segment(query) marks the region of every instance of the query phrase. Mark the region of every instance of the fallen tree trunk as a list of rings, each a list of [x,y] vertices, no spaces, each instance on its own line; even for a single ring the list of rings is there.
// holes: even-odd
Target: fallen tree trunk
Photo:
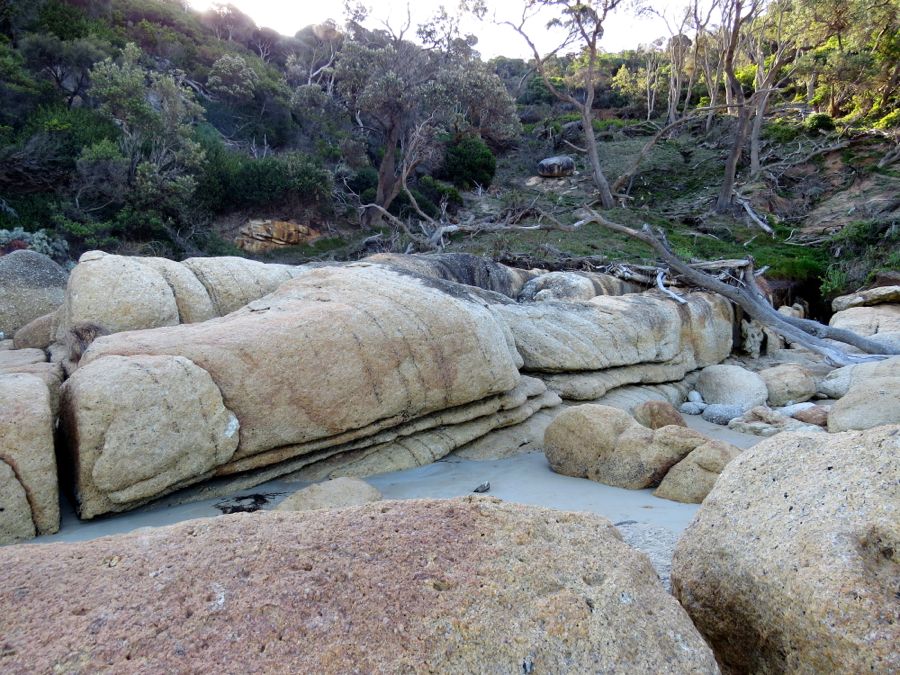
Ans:
[[[755,282],[751,260],[743,270],[744,288],[726,283],[691,266],[674,254],[662,240],[655,236],[647,225],[640,231],[613,222],[596,213],[593,220],[608,229],[640,241],[652,247],[669,266],[691,285],[720,294],[738,305],[752,318],[769,327],[789,341],[822,355],[833,365],[840,366],[883,359],[895,354],[900,354],[900,350],[883,345],[846,330],[832,328],[814,321],[789,318],[776,311],[764,297]],[[825,341],[825,337],[853,345],[867,353],[863,355],[850,354]]]

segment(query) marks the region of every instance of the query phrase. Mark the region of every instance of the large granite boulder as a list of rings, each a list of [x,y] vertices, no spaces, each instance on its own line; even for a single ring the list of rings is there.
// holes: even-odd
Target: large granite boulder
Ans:
[[[19,250],[0,257],[0,332],[12,339],[15,332],[33,320],[57,309],[64,302],[67,274],[63,268],[47,256],[30,250]]]
[[[769,395],[766,383],[759,375],[742,367],[733,365],[712,365],[703,369],[696,384],[696,388],[706,403],[723,405],[736,406],[746,410],[755,406],[765,404]]]
[[[239,421],[225,406],[220,391],[208,372],[182,356],[158,355],[129,356],[107,356],[79,368],[63,387],[63,428],[78,452],[75,467],[76,493],[83,516],[90,517],[106,503],[110,507],[148,499],[177,487],[211,476],[214,469],[230,460],[238,445]]]
[[[900,379],[900,355],[885,360],[845,366],[834,370],[821,380],[818,387],[820,393],[830,398],[839,399],[847,394],[851,387],[870,379],[883,378],[895,378]]]
[[[834,327],[850,330],[864,336],[874,336],[884,333],[900,333],[900,304],[885,304],[874,306],[863,306],[851,307],[845,310],[837,312],[830,318],[829,325]]]
[[[658,486],[670,469],[700,447],[711,441],[702,434],[682,426],[670,425],[654,430],[641,425],[625,411],[608,406],[588,404],[564,409],[547,427],[544,438],[544,452],[553,471],[566,475],[586,478],[615,487],[637,489]]]
[[[278,504],[275,510],[284,511],[305,511],[317,509],[325,509],[344,508],[352,506],[359,506],[381,500],[383,495],[378,490],[361,479],[346,477],[341,477],[311,485],[290,495]]]
[[[847,295],[837,297],[832,302],[832,308],[834,312],[840,312],[855,307],[860,307],[877,305],[887,303],[900,303],[900,285],[891,285],[887,286],[881,286]]]
[[[487,497],[451,500],[381,502],[361,507],[293,513],[265,512],[232,515],[72,544],[27,545],[0,549],[2,626],[0,669],[6,672],[225,672],[244,671],[316,673],[370,672],[547,673],[629,672],[718,673],[713,655],[677,602],[663,588],[646,557],[625,544],[614,527],[600,516],[505,504]]]
[[[83,356],[77,376],[65,385],[63,422],[78,466],[80,512],[83,518],[125,508],[184,484],[205,479],[212,471],[221,476],[279,464],[285,473],[333,456],[390,442],[399,436],[488,417],[497,425],[523,420],[500,420],[501,411],[526,406],[537,391],[515,391],[521,380],[518,359],[508,329],[479,302],[441,290],[440,283],[367,263],[308,270],[272,294],[226,316],[201,323],[114,334],[97,339]],[[155,445],[154,430],[173,434],[185,420],[166,378],[150,378],[142,364],[146,355],[162,357],[167,369],[192,371],[185,378],[185,399],[202,378],[193,367],[209,376],[201,391],[220,394],[224,405],[239,421],[239,444],[232,454],[211,447],[198,464],[159,455],[159,469],[166,467],[164,479],[143,475],[134,486],[111,478],[97,483],[95,463],[107,455],[119,465],[139,464]],[[128,407],[113,392],[119,387],[123,393],[138,385],[143,393]],[[129,436],[108,431],[126,420],[136,430]],[[282,464],[291,459],[303,460],[299,466]]]
[[[55,338],[55,331],[57,320],[57,312],[52,312],[34,319],[16,331],[13,341],[15,349],[39,349],[44,350],[50,347]]]
[[[587,301],[496,305],[491,309],[509,325],[527,370],[536,373],[564,399],[595,400],[617,387],[632,384],[651,384],[677,381],[696,368],[720,362],[730,353],[732,312],[730,304],[721,297],[703,293],[686,294],[687,303],[682,306],[655,292],[618,296],[599,296]]]
[[[828,414],[828,431],[833,432],[868,429],[886,424],[900,424],[900,377],[872,377],[856,382],[843,397],[833,404]]]
[[[56,461],[54,446],[54,420],[51,410],[49,391],[43,381],[34,375],[24,374],[0,374],[0,544],[23,540],[37,535],[56,532],[59,527],[59,502]]]
[[[897,620],[897,591],[900,580],[900,483],[900,425],[866,431],[826,435],[781,434],[742,453],[726,467],[678,544],[673,561],[673,591],[713,648],[723,668],[731,672],[887,673],[900,671],[900,624]]]
[[[574,159],[568,156],[563,155],[561,156],[555,156],[543,159],[538,164],[538,172],[540,176],[558,178],[573,175],[576,167]]]
[[[191,258],[180,263],[161,258],[110,255],[99,251],[89,251],[82,255],[70,277],[56,335],[58,341],[63,342],[74,325],[89,324],[100,326],[107,333],[153,328],[200,322],[229,313],[275,290],[283,283],[299,273],[298,268],[282,265],[272,265],[236,257]]]

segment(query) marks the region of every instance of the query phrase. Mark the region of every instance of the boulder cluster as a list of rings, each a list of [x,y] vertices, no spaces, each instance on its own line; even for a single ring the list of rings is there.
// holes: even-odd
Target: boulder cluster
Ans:
[[[14,346],[31,346],[0,353],[16,363],[18,376],[42,377],[46,385],[41,401],[51,412],[32,418],[45,424],[45,452],[52,456],[54,429],[81,519],[127,510],[169,493],[213,479],[241,478],[243,487],[288,474],[295,480],[316,481],[342,476],[359,477],[426,464],[502,428],[525,423],[540,410],[558,408],[562,399],[595,399],[627,384],[679,382],[691,370],[721,361],[730,353],[732,311],[723,298],[692,292],[684,305],[603,274],[523,271],[465,255],[421,256],[378,255],[357,263],[301,266],[269,265],[239,258],[193,258],[180,262],[88,252],[70,274],[58,309],[19,328]],[[18,493],[32,491],[27,479],[17,473]]]
[[[258,671],[337,672],[898,672],[897,593],[900,571],[900,356],[837,369],[762,332],[753,361],[733,355],[736,318],[729,302],[713,294],[682,291],[684,302],[599,273],[520,270],[466,255],[374,256],[355,263],[285,266],[234,258],[170,260],[86,253],[70,273],[25,250],[0,258],[0,542],[18,543],[59,529],[61,489],[72,493],[78,516],[88,519],[134,508],[176,491],[212,496],[281,477],[312,483],[267,512],[234,514],[78,543],[20,544],[0,547],[0,672],[192,672],[231,669],[251,660]],[[668,595],[645,555],[626,545],[618,529],[603,517],[508,504],[489,498],[389,501],[359,478],[434,462],[454,452],[464,457],[509,453],[542,448],[552,471],[627,489],[652,489],[657,497],[701,505],[676,547]],[[899,287],[837,298],[832,323],[896,345]],[[742,438],[769,437],[746,451],[689,427],[683,416]]]

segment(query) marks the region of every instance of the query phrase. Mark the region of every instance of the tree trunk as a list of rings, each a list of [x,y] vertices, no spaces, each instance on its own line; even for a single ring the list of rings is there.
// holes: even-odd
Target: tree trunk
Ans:
[[[395,126],[390,129],[386,137],[385,153],[379,166],[375,203],[386,211],[399,193],[400,180],[396,173],[399,136],[399,129]],[[363,215],[363,224],[370,227],[379,223],[382,216],[377,210],[369,209]]]
[[[750,114],[750,109],[747,105],[739,109],[731,150],[726,161],[723,181],[714,210],[718,213],[724,213],[730,210],[732,203],[732,198],[737,169],[747,139]]]
[[[597,188],[599,198],[603,208],[613,208],[615,204],[609,184],[601,169],[596,139],[592,124],[592,115],[589,107],[585,107],[582,111],[582,121],[588,158],[591,166],[593,176],[593,180]]]
[[[760,164],[760,136],[769,97],[769,91],[764,91],[759,94],[759,99],[756,104],[755,113],[750,138],[751,170],[751,177],[756,178],[759,174],[761,169]]]
[[[818,72],[813,71],[808,79],[807,84],[806,101],[808,105],[812,105],[815,97],[815,93],[818,83]]]

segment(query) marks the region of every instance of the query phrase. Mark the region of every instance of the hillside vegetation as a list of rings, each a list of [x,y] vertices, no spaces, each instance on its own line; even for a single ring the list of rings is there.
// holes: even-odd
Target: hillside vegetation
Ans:
[[[614,0],[552,4],[573,39],[557,52],[532,59],[480,59],[475,38],[460,33],[458,15],[442,11],[424,25],[374,29],[364,11],[287,36],[259,26],[229,5],[201,14],[170,0],[3,0],[0,11],[0,252],[28,246],[66,260],[89,248],[169,256],[236,253],[234,232],[251,217],[301,222],[322,235],[313,243],[272,252],[268,258],[294,262],[323,257],[354,257],[380,250],[463,249],[526,265],[592,266],[642,259],[649,253],[591,223],[573,229],[587,207],[606,209],[608,218],[630,225],[647,223],[664,229],[674,250],[686,258],[755,257],[771,274],[833,294],[866,283],[877,271],[900,268],[898,137],[900,126],[900,4],[895,0],[797,0],[690,2],[668,16],[671,35],[634,50],[609,55],[598,48],[607,11],[626,11]],[[576,158],[576,175],[546,180],[535,177],[538,160],[562,152]],[[539,27],[517,24],[524,40]]]

